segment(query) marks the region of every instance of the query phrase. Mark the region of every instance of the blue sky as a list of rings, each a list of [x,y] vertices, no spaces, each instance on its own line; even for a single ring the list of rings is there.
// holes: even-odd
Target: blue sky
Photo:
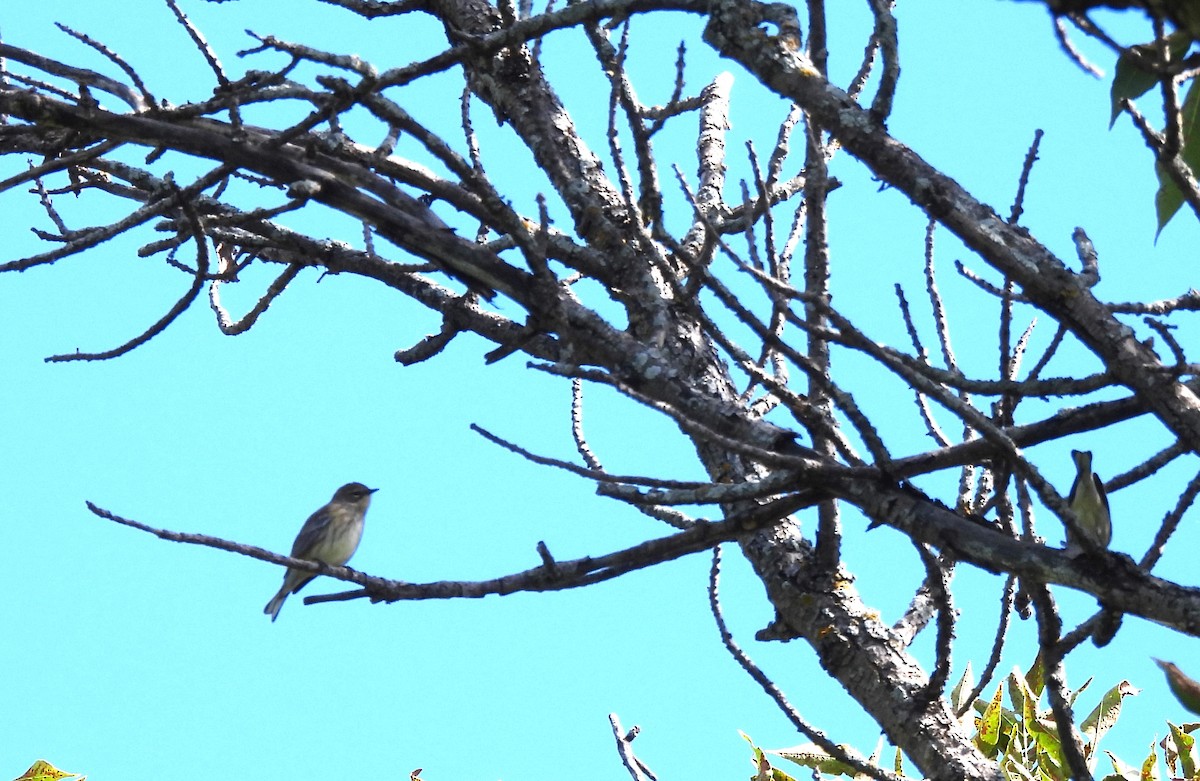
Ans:
[[[408,581],[487,578],[533,566],[539,539],[560,559],[607,552],[666,532],[636,512],[602,499],[582,480],[530,464],[481,440],[467,428],[476,422],[535,451],[572,458],[567,383],[525,369],[519,356],[485,367],[482,341],[463,336],[437,361],[402,369],[391,356],[439,326],[433,314],[353,276],[304,272],[247,335],[221,336],[203,302],[145,347],[107,363],[45,364],[47,354],[115,347],[158,318],[186,286],[182,276],[136,254],[137,240],[118,239],[82,258],[0,279],[0,424],[3,430],[0,548],[8,553],[0,605],[0,694],[0,772],[16,776],[39,756],[98,781],[163,773],[180,781],[244,772],[265,778],[318,778],[357,773],[399,776],[421,766],[427,779],[622,777],[606,715],[644,727],[635,747],[661,778],[741,777],[750,770],[738,729],[775,748],[802,740],[721,648],[704,593],[709,558],[697,556],[581,591],[438,603],[287,605],[274,625],[260,612],[282,577],[278,567],[208,549],[169,543],[94,518],[84,500],[155,526],[205,533],[286,551],[304,518],[350,479],[378,487],[355,568]],[[1039,239],[1073,263],[1073,227],[1085,226],[1101,255],[1100,297],[1117,300],[1174,296],[1191,286],[1197,224],[1183,213],[1155,244],[1150,155],[1126,121],[1109,132],[1107,83],[1084,75],[1060,51],[1037,3],[925,1],[899,10],[903,71],[890,131],[1005,214],[1034,128],[1047,131],[1026,203],[1025,223]],[[844,153],[832,168],[845,185],[830,202],[835,302],[883,341],[904,343],[891,285],[919,300],[924,221],[896,191],[881,191]],[[52,26],[58,20],[99,38],[143,71],[154,91],[176,103],[208,94],[212,78],[165,6],[145,0],[120,5],[13,0],[0,8],[4,41],[94,68],[98,59]],[[421,20],[367,24],[325,5],[244,0],[238,3],[185,5],[230,69],[270,66],[270,59],[238,61],[233,52],[252,46],[244,27],[398,66],[437,50],[437,29]],[[773,615],[749,569],[727,551],[724,599],[734,633],[805,715],[837,741],[873,749],[878,731],[819,669],[806,647],[752,641]],[[1072,684],[1094,675],[1101,690],[1126,677],[1143,690],[1105,746],[1135,764],[1167,719],[1182,720],[1146,650],[1188,666],[1195,646],[1189,639],[1133,619],[1110,647],[1081,650],[1067,662]],[[586,413],[591,444],[609,469],[688,479],[702,473],[674,426],[599,389],[588,389]],[[914,567],[910,550],[886,528],[862,536],[863,522],[851,516],[849,562],[865,600],[897,618],[911,589],[895,582]],[[982,374],[995,365],[994,306],[951,273],[955,258],[982,269],[944,232],[937,253],[964,364]],[[734,70],[732,156],[751,138],[765,152],[786,109],[731,64],[719,61],[692,37],[687,86],[694,92],[722,69]],[[1165,444],[1154,428],[1135,422],[1104,433],[1032,449],[1029,454],[1064,493],[1071,479],[1069,448],[1093,449],[1104,477],[1123,471]],[[549,67],[593,146],[602,149],[605,104],[597,65],[571,32],[546,42]],[[1177,465],[1113,498],[1116,548],[1140,556],[1188,474]],[[646,102],[666,100],[677,39],[697,32],[697,20],[673,16],[634,22],[635,74]],[[962,569],[957,669],[985,661],[998,599],[996,577]],[[516,152],[508,158],[486,111],[475,113],[491,172],[529,213],[540,182]],[[37,251],[27,227],[46,223],[28,194],[0,194],[4,259]],[[858,4],[831,17],[833,70],[843,84],[857,67],[869,20]],[[451,133],[458,123],[458,83],[452,74],[405,93],[419,119]],[[863,402],[871,410],[901,409],[891,443],[900,455],[929,446],[912,426],[911,401],[885,382]],[[1193,582],[1191,519],[1155,573]],[[694,177],[694,119],[657,147]],[[224,291],[233,309],[250,305],[274,273],[258,272]],[[1020,626],[1001,669],[1029,663],[1033,627]],[[75,226],[101,222],[106,214],[91,202],[61,204]],[[1094,358],[1077,349],[1065,353],[1057,373],[1096,369]],[[1094,602],[1063,593],[1067,616],[1082,619]],[[338,583],[316,581],[305,594],[339,590]],[[337,236],[344,223],[304,225]],[[848,368],[875,371],[853,356],[840,357]],[[923,486],[950,499],[944,480]],[[1042,512],[1043,532],[1057,535],[1057,525]],[[1080,41],[1103,67],[1111,59]],[[0,177],[24,165],[7,159]],[[1053,333],[1044,322],[1034,344]]]

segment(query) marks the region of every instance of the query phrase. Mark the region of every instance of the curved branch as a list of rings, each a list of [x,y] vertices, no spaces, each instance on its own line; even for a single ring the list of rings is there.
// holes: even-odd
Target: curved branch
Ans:
[[[180,205],[192,229],[192,236],[197,248],[197,266],[191,287],[171,308],[164,316],[135,338],[116,348],[98,353],[77,353],[56,355],[45,358],[45,362],[59,362],[105,360],[121,356],[152,339],[163,331],[196,300],[208,278],[208,246],[199,218],[186,200],[177,192],[175,197],[181,201]]]
[[[763,505],[748,513],[715,523],[699,521],[686,530],[604,555],[564,561],[545,560],[539,567],[483,581],[445,581],[417,584],[377,577],[346,567],[335,567],[321,563],[277,554],[262,548],[207,535],[181,532],[153,527],[118,515],[87,501],[86,508],[99,517],[152,534],[165,540],[216,548],[275,564],[325,575],[364,586],[362,590],[307,597],[304,604],[362,598],[385,602],[437,599],[470,598],[526,592],[560,591],[598,583],[644,568],[710,549],[718,543],[733,540],[749,532],[779,522],[780,505]]]

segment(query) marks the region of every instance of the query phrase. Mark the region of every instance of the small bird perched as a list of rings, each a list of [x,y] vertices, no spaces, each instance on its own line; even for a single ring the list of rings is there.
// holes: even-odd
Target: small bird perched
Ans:
[[[319,562],[334,566],[343,566],[352,557],[360,541],[364,526],[364,520],[371,496],[376,490],[354,481],[338,488],[330,502],[312,514],[306,521],[295,540],[291,550],[291,557]],[[267,604],[263,611],[275,621],[284,602],[289,595],[297,592],[317,575],[310,572],[289,568],[285,574],[283,584],[278,592]]]
[[[1072,457],[1076,465],[1077,473],[1068,498],[1069,505],[1075,515],[1082,532],[1086,534],[1094,547],[1107,548],[1111,540],[1112,529],[1109,507],[1102,481],[1092,470],[1092,452],[1072,450]],[[1067,534],[1068,550],[1081,551],[1084,547],[1068,527]]]

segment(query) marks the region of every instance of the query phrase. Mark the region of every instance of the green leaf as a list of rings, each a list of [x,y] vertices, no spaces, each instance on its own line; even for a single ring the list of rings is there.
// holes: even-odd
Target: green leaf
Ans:
[[[1080,687],[1072,692],[1069,692],[1066,696],[1067,704],[1072,707],[1079,696],[1081,694],[1090,686],[1094,679],[1093,677],[1089,677]]]
[[[78,774],[60,770],[47,761],[39,759],[21,776],[14,781],[57,781],[68,777],[77,776]]]
[[[1193,79],[1188,88],[1181,110],[1181,139],[1182,143],[1181,158],[1194,176],[1196,171],[1200,170],[1200,82]],[[1159,235],[1166,225],[1184,203],[1183,193],[1168,175],[1165,168],[1156,162],[1155,170],[1160,183],[1155,201]]]
[[[1155,163],[1155,170],[1159,183],[1159,188],[1155,197],[1155,206],[1157,221],[1156,237],[1161,234],[1162,230],[1183,204],[1183,194],[1170,178],[1161,164]]]
[[[995,757],[1000,727],[1003,688],[998,686],[995,694],[982,715],[976,722],[977,732],[975,738],[975,745],[986,757],[991,758]]]
[[[1141,778],[1139,769],[1129,765],[1110,752],[1105,751],[1112,764],[1114,772],[1104,777],[1101,781],[1141,781]]]
[[[1015,781],[1039,781],[1015,756],[1007,759],[1001,765],[1001,769],[1004,775],[1008,779],[1015,779]]]
[[[831,775],[843,775],[853,778],[857,772],[852,766],[831,756],[816,744],[809,743],[786,749],[774,750],[768,750],[768,753],[774,754],[803,767],[809,769],[814,769],[821,773]],[[853,750],[848,746],[839,746],[848,753]]]
[[[1194,737],[1172,723],[1168,722],[1173,745],[1170,750],[1164,745],[1164,751],[1175,754],[1183,777],[1195,779],[1197,771],[1197,758],[1195,748],[1196,741]],[[1175,764],[1168,760],[1169,765]]]
[[[756,771],[751,781],[795,781],[795,779],[783,771],[773,767],[762,749],[756,746],[751,738],[745,733],[739,730],[739,734],[751,745],[754,755],[752,762]]]
[[[751,745],[752,751],[754,756],[752,761],[761,771],[765,760],[762,750],[754,744],[753,740],[745,733],[739,730],[739,734]],[[767,767],[769,768],[769,763],[767,763]]]
[[[1030,693],[1025,679],[1020,673],[1019,668],[1015,668],[1005,680],[1008,690],[1009,699],[1013,709],[1017,713],[1023,712],[1025,706],[1025,702],[1028,697],[1037,697]]]
[[[1150,752],[1142,764],[1139,778],[1143,781],[1157,781],[1158,777],[1157,755],[1153,741],[1150,746]]]
[[[1134,99],[1144,94],[1158,83],[1160,77],[1135,63],[1133,55],[1125,53],[1118,59],[1110,92],[1112,108],[1110,123],[1110,129],[1120,114],[1122,98]],[[1191,36],[1177,31],[1168,36],[1168,46],[1171,61],[1181,59],[1192,43]],[[1157,47],[1152,44],[1141,44],[1130,48],[1152,59],[1157,59]]]
[[[1080,728],[1083,734],[1089,739],[1090,743],[1088,750],[1089,755],[1095,753],[1097,744],[1104,735],[1116,722],[1119,717],[1124,697],[1138,694],[1139,690],[1131,685],[1127,680],[1123,681],[1109,689],[1103,696],[1100,702],[1082,722]]]
[[[1131,57],[1123,54],[1117,61],[1113,80],[1110,91],[1111,103],[1110,130],[1123,110],[1121,104],[1123,99],[1134,99],[1141,96],[1155,85],[1158,80],[1156,75],[1143,69],[1135,63]]]
[[[1045,671],[1042,657],[1039,651],[1029,670],[1025,675],[1025,680],[1029,689],[1032,693],[1034,697],[1040,699],[1045,687]]]
[[[1036,743],[1038,751],[1038,767],[1053,778],[1065,778],[1063,768],[1065,764],[1062,751],[1061,739],[1055,723],[1048,719],[1044,721],[1038,718],[1036,702],[1030,697],[1026,697],[1022,716],[1025,728]]]
[[[958,682],[953,688],[951,692],[950,699],[953,709],[957,712],[963,710],[966,703],[966,698],[974,688],[974,679],[972,667],[969,660],[963,673]]]

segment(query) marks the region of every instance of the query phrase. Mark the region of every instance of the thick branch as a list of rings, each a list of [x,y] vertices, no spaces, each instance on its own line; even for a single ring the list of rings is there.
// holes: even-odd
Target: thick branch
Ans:
[[[1118,381],[1135,391],[1173,433],[1200,453],[1200,399],[1191,389],[1173,379],[1151,349],[1136,339],[1132,330],[1114,318],[1112,314],[1062,262],[1023,229],[1010,224],[895,138],[866,110],[821,75],[799,50],[787,44],[787,35],[772,36],[760,26],[767,21],[784,30],[796,25],[794,12],[781,5],[766,5],[734,0],[718,0],[704,38],[725,55],[739,61],[775,92],[800,104],[853,155],[863,161],[883,181],[900,190],[933,218],[946,225],[987,262],[1020,285],[1025,296],[1075,333],[1103,362]]]

